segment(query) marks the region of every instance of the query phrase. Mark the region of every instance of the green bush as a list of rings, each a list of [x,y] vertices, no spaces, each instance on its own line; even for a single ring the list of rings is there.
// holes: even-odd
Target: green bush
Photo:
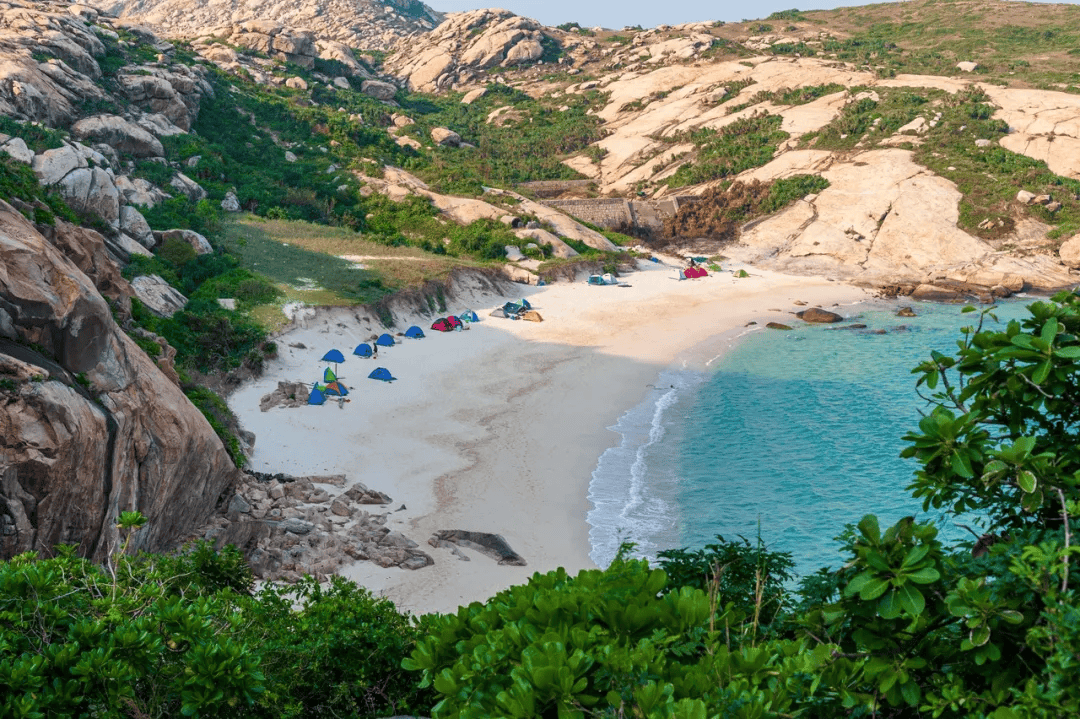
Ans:
[[[173,238],[163,242],[161,247],[158,252],[161,259],[176,267],[182,267],[187,264],[194,261],[198,255],[193,246],[185,240]]]
[[[781,116],[758,113],[750,117],[740,119],[717,130],[709,129],[692,131],[686,139],[698,146],[697,157],[694,162],[682,165],[666,182],[671,187],[678,187],[725,178],[754,167],[762,166],[771,160],[780,143],[789,135],[780,129],[782,120]]]

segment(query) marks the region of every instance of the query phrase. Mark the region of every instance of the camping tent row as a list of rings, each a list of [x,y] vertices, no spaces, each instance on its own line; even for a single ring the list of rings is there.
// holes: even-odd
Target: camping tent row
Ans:
[[[430,327],[434,330],[444,332],[454,331],[462,328],[467,324],[479,321],[479,318],[473,310],[467,310],[457,316],[451,315],[437,319]]]
[[[333,396],[344,397],[349,394],[347,387],[339,381],[335,380],[324,384],[314,383],[312,389],[309,394],[308,405],[323,405],[327,397]],[[327,368],[327,372],[331,371]]]

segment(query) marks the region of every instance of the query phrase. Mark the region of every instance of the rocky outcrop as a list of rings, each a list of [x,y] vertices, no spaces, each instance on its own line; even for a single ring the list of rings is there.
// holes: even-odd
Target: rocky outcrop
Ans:
[[[222,443],[204,417],[115,324],[109,308],[89,278],[13,208],[0,201],[0,378],[0,542],[0,557],[32,550],[48,551],[56,543],[73,543],[83,555],[100,560],[117,544],[116,520],[121,511],[138,510],[148,517],[148,525],[132,536],[134,549],[164,550],[205,520],[235,483],[238,474]],[[102,261],[99,246],[90,264]]]
[[[219,516],[200,529],[195,536],[214,541],[219,545],[234,544],[244,552],[256,577],[267,580],[295,581],[307,573],[322,581],[351,561],[369,561],[384,568],[421,569],[434,563],[430,555],[418,549],[418,543],[386,527],[388,512],[370,513],[360,507],[375,505],[387,506],[391,497],[357,483],[345,489],[346,477],[341,475],[296,478],[282,474],[268,475],[256,473],[245,477]]]
[[[187,305],[187,298],[158,275],[141,275],[131,280],[131,288],[133,293],[145,307],[158,316],[165,318],[171,317]]]
[[[428,92],[449,88],[475,80],[488,68],[519,66],[539,61],[544,52],[543,42],[548,38],[542,26],[534,20],[518,16],[506,10],[489,9],[454,14],[432,31],[421,37],[409,37],[398,42],[395,53],[386,63],[386,71],[404,79],[411,89]]]
[[[836,313],[818,308],[809,308],[809,309],[795,313],[795,316],[807,323],[834,323],[843,321],[843,317]]]
[[[128,100],[147,112],[162,116],[179,130],[188,131],[198,114],[202,97],[213,97],[213,90],[205,78],[205,67],[176,65],[168,69],[151,66],[140,66],[132,68],[135,74],[123,74],[118,76],[117,81]],[[157,132],[169,134],[168,127]]]

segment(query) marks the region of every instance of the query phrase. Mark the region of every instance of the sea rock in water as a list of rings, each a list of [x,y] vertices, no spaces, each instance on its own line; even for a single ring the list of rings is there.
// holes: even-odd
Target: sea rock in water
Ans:
[[[780,323],[776,322],[770,322],[766,324],[766,328],[778,330],[793,330],[790,326]]]
[[[844,320],[841,315],[819,308],[811,308],[794,314],[805,322],[814,323],[835,323]]]
[[[896,316],[899,317],[913,317],[917,316],[914,310],[910,307],[903,307],[897,311]]]

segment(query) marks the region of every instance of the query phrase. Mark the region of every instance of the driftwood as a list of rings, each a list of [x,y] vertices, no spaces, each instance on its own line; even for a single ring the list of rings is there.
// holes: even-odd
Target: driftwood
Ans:
[[[436,547],[444,547],[448,544],[455,544],[461,547],[474,550],[497,560],[500,565],[526,566],[526,561],[511,548],[502,535],[462,530],[439,530],[429,540],[429,545]]]

